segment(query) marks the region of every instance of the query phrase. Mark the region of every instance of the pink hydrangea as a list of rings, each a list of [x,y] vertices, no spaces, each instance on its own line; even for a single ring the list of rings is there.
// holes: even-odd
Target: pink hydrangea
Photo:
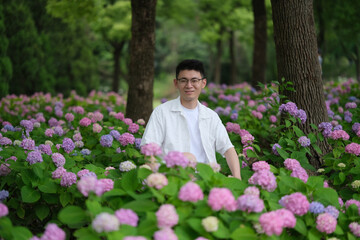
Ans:
[[[157,221],[157,226],[160,228],[170,228],[178,224],[179,217],[174,206],[171,204],[164,204],[163,206],[162,204],[156,213]]]
[[[74,184],[76,183],[77,179],[76,174],[71,172],[66,172],[62,174],[60,185],[64,187],[69,187]]]
[[[250,186],[248,187],[244,190],[244,194],[249,195],[253,195],[258,197],[260,196],[260,192],[258,188],[254,186]]]
[[[8,207],[4,204],[0,202],[0,217],[3,217],[8,215],[9,211],[8,212]]]
[[[164,157],[165,163],[166,161],[166,166],[170,168],[177,166],[182,166],[180,167],[186,168],[189,162],[189,161],[183,154],[183,153],[176,151],[171,151]]]
[[[273,211],[269,212],[268,212],[261,215],[259,219],[259,223],[260,223],[262,228],[266,234],[266,235],[270,236],[274,234],[279,236],[282,233],[284,224],[284,220],[281,215]]]
[[[350,230],[353,234],[354,235],[357,237],[360,237],[360,224],[357,223],[357,222],[353,222],[349,224],[349,228]]]
[[[336,218],[335,218],[331,215],[328,213],[321,213],[323,214],[318,215],[316,221],[316,228],[321,232],[323,232],[327,234],[330,234],[334,232],[336,228],[337,222]]]
[[[240,196],[237,200],[237,208],[242,211],[244,211],[248,213],[254,212],[258,212],[256,213],[263,211],[264,207],[264,203],[262,199],[255,195],[245,195],[247,194]]]
[[[102,130],[102,126],[97,123],[94,123],[93,126],[93,132],[96,133],[100,133]]]
[[[261,104],[257,107],[257,111],[261,112],[265,112],[266,110],[266,109],[265,105]]]
[[[154,240],[178,240],[178,238],[175,233],[171,228],[164,228],[160,230],[155,232],[154,235]]]
[[[10,164],[6,163],[2,164],[0,166],[0,176],[4,176],[8,175],[11,171]]]
[[[122,208],[116,211],[115,210],[115,215],[121,224],[126,224],[135,227],[137,227],[139,218],[138,219],[138,215],[135,212],[130,209],[124,209]]]
[[[135,142],[135,137],[131,134],[129,133],[125,133],[121,135],[118,140],[122,146],[125,146],[129,144],[134,144]]]
[[[345,203],[346,210],[350,205],[351,205],[353,204],[357,206],[358,208],[359,216],[360,214],[360,203],[359,201],[354,199],[349,199],[351,200],[347,200]]]
[[[360,144],[356,143],[352,143],[348,144],[345,148],[345,152],[356,155],[357,156],[359,156],[360,154]]]
[[[349,140],[350,136],[343,130],[333,130],[335,131],[331,132],[330,137],[335,140],[340,139],[345,140]]]
[[[124,240],[147,240],[147,238],[140,236],[127,236],[122,239]]]
[[[238,134],[239,134],[240,130],[240,125],[236,123],[228,122],[226,124],[226,128],[227,132],[231,133],[232,132]]]
[[[81,125],[79,126],[85,127],[89,126],[91,123],[91,119],[90,119],[86,117],[85,117],[81,119],[79,123]]]
[[[353,109],[357,108],[357,104],[354,102],[348,102],[345,104],[345,108],[348,109]]]
[[[290,211],[286,209],[279,209],[274,212],[276,213],[283,218],[283,227],[292,228],[294,228],[296,224],[296,219],[293,213]]]
[[[114,185],[114,183],[112,179],[100,179],[96,182],[95,189],[95,193],[97,196],[101,196],[104,193],[113,189]]]
[[[150,144],[146,144],[141,147],[141,153],[145,155],[146,156],[154,156],[161,155],[162,153],[161,147],[158,144],[154,143],[148,143]]]
[[[291,174],[292,177],[294,177],[298,178],[304,182],[305,183],[307,183],[308,177],[308,175],[305,169],[301,168],[297,168],[299,169],[295,169]]]
[[[270,122],[275,123],[277,122],[277,120],[276,116],[272,115],[269,117]]]
[[[62,177],[66,172],[66,168],[65,170],[63,167],[59,167],[54,171],[52,173],[52,178],[54,179],[58,179]]]
[[[47,225],[45,231],[42,237],[41,236],[41,240],[64,240],[66,239],[66,235],[65,232],[54,223],[50,223],[48,224]]]
[[[75,118],[73,114],[71,113],[67,113],[65,114],[65,118],[68,122],[72,122],[74,119]]]
[[[94,176],[85,176],[87,177],[82,177],[77,183],[77,187],[80,192],[87,198],[90,192],[95,192],[95,188],[97,183],[97,178]]]
[[[24,149],[27,150],[34,150],[35,148],[35,141],[31,139],[26,139],[28,138],[24,139],[23,139],[20,146]]]
[[[255,138],[250,134],[246,134],[241,137],[241,141],[243,145],[248,145],[252,144]]]
[[[115,118],[119,120],[123,120],[124,118],[124,114],[121,112],[117,113],[114,115]]]
[[[155,187],[156,189],[160,189],[167,185],[168,185],[168,181],[165,175],[161,173],[152,173],[147,177],[147,181],[146,181],[148,186],[151,187]]]
[[[263,189],[268,191],[271,192],[275,190],[277,186],[276,178],[274,174],[270,171],[266,170],[262,170],[255,172],[248,181],[251,184],[256,185],[260,185],[262,188]]]
[[[256,171],[267,170],[269,171],[270,170],[270,166],[267,162],[263,161],[259,161],[254,163],[253,163],[252,167],[253,171],[258,172]]]
[[[50,137],[54,136],[52,135],[55,134],[54,130],[52,129],[46,129],[45,132],[45,136]]]
[[[131,123],[128,128],[128,131],[132,133],[137,133],[139,129],[139,125],[135,123]]]
[[[301,193],[297,192],[283,197],[279,200],[280,205],[281,205],[295,214],[301,216],[307,213],[309,209],[310,204],[305,195],[304,195]]]
[[[208,204],[214,211],[218,211],[222,209],[226,209],[228,211],[235,211],[236,209],[236,201],[232,193],[229,189],[225,188],[212,188],[210,191],[208,198]]]
[[[299,162],[295,159],[287,158],[284,162],[285,167],[289,170],[294,171],[296,169],[301,168],[301,166]]]
[[[203,193],[199,185],[195,183],[190,181],[191,182],[188,182],[184,185],[181,188],[179,192],[178,196],[180,200],[185,201],[196,202],[203,199],[204,197]]]

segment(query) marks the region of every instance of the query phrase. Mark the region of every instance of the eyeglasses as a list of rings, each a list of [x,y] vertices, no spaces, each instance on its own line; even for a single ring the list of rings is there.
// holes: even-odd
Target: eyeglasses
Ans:
[[[205,78],[198,79],[200,78],[185,79],[187,78],[181,78],[176,80],[182,85],[187,85],[189,81],[192,84],[190,85],[195,85],[199,83],[200,81],[204,79]]]

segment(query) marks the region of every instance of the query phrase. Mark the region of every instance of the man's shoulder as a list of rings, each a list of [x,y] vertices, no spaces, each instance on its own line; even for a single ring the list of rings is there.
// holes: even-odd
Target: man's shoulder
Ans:
[[[176,99],[172,99],[174,100],[170,100],[163,103],[157,106],[154,110],[154,112],[158,112],[169,111],[176,106],[178,100]]]
[[[201,106],[201,111],[205,114],[203,115],[208,116],[214,118],[219,118],[219,115],[213,110],[203,104],[199,105]]]

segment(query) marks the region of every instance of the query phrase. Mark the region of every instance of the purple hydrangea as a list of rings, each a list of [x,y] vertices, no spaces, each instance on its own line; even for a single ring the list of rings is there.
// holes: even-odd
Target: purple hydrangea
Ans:
[[[310,139],[305,136],[303,136],[299,138],[298,141],[301,145],[301,146],[306,147],[310,146],[311,142],[310,143]]]
[[[34,150],[35,148],[35,141],[31,139],[26,138],[24,139],[23,139],[20,146],[24,149],[27,150]]]
[[[272,146],[272,150],[273,154],[277,155],[278,157],[279,155],[279,154],[277,150],[277,148],[281,149],[282,147],[277,143],[276,143]]]
[[[172,151],[168,153],[164,158],[167,167],[171,168],[175,166],[180,166],[184,168],[186,168],[189,162],[189,161],[183,154],[183,153],[175,151]]]
[[[72,152],[75,148],[75,145],[73,141],[71,140],[73,139],[68,138],[64,138],[63,141],[62,145],[61,145],[65,152],[68,153]]]
[[[55,167],[59,167],[64,166],[65,162],[65,160],[64,156],[60,153],[55,153],[52,155],[52,159],[54,163],[57,166]]]
[[[48,155],[52,155],[52,153],[51,146],[47,144],[40,144],[38,149],[43,153],[47,154]]]
[[[131,134],[129,133],[125,133],[121,135],[118,140],[122,146],[125,146],[129,144],[134,144],[135,142],[135,137]]]
[[[109,135],[105,135],[101,136],[100,143],[103,147],[111,147],[113,142],[113,136],[108,134]]]
[[[110,130],[110,135],[112,136],[117,140],[120,138],[121,134],[116,130],[112,130],[111,132]]]
[[[33,127],[33,123],[29,120],[21,120],[20,123],[20,125],[24,127],[25,128],[27,132],[31,132],[32,131],[34,126]]]
[[[43,162],[42,155],[40,151],[36,150],[37,151],[33,151],[29,152],[29,153],[26,160],[31,165],[39,162]]]
[[[339,212],[334,206],[330,205],[328,206],[324,209],[324,210],[325,213],[329,213],[331,215],[335,218],[337,219],[339,215]]]
[[[5,199],[9,197],[9,192],[6,190],[1,190],[0,193],[0,202],[5,200]]]
[[[64,187],[69,187],[74,184],[76,183],[77,179],[76,174],[71,172],[66,172],[62,175],[60,185]]]

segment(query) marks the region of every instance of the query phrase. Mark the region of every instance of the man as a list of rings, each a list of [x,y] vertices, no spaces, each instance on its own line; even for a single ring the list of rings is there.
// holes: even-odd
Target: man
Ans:
[[[163,153],[166,154],[171,151],[178,151],[182,152],[188,157],[194,156],[198,162],[207,163],[216,163],[216,159],[215,150],[225,156],[228,165],[234,177],[241,179],[239,161],[237,154],[230,140],[226,130],[217,113],[201,104],[198,100],[200,93],[207,83],[202,62],[195,60],[185,60],[180,62],[176,69],[176,77],[174,80],[174,86],[178,89],[180,96],[176,99],[167,102],[155,108],[145,129],[141,144],[155,143],[161,146]]]

